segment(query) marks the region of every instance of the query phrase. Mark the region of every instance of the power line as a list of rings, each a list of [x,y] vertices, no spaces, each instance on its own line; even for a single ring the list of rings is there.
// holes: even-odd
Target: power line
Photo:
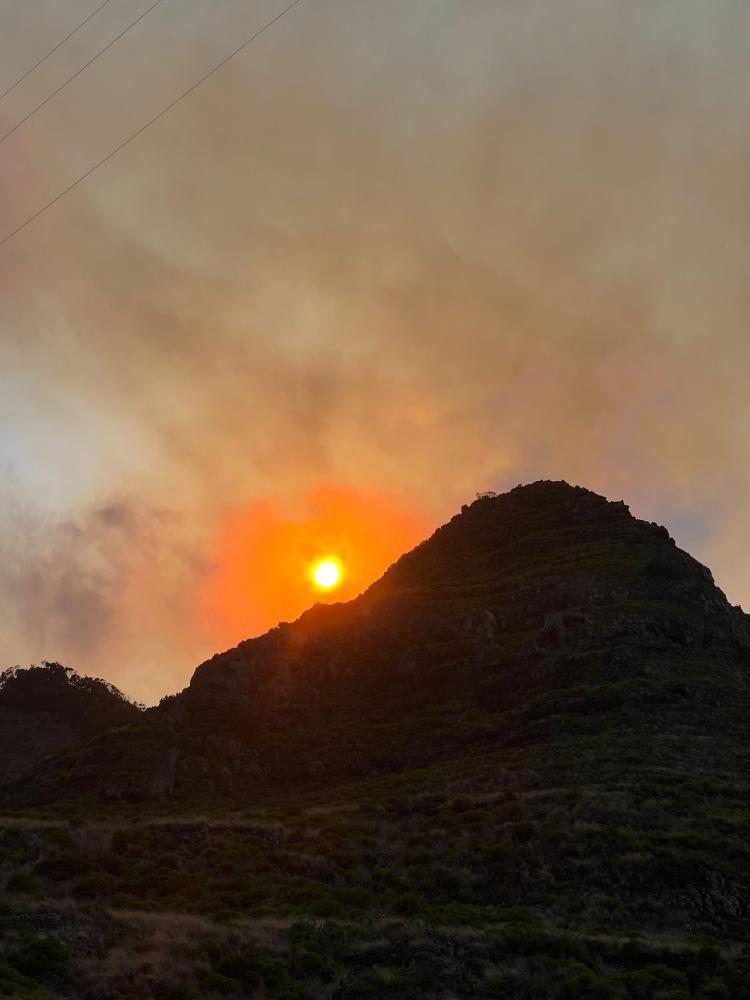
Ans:
[[[164,0],[156,0],[150,6],[83,65],[22,119],[18,122],[8,131],[0,137],[0,144],[4,141],[63,90],[115,44]]]
[[[48,52],[24,73],[10,86],[0,94],[0,101],[6,97],[12,91],[49,58],[71,38],[101,11],[112,0],[105,0],[99,6],[82,21]]]
[[[302,0],[294,0],[290,4],[246,40],[158,113],[80,176],[46,204],[29,217],[20,225],[0,240],[0,248],[89,177],[97,170],[115,156],[130,143],[170,111],[263,34],[286,14],[299,4]]]

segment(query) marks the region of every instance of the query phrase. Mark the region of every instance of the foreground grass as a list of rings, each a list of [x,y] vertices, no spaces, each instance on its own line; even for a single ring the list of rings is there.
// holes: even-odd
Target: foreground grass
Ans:
[[[226,811],[217,803],[196,802],[188,811],[98,810],[85,806],[68,819],[29,812],[0,820],[0,875],[7,886],[0,921],[0,939],[9,986],[0,978],[0,995],[81,1000],[236,997],[323,1000],[454,998],[600,998],[604,1000],[744,1000],[750,997],[750,957],[747,934],[747,786],[717,777],[709,780],[664,767],[623,771],[620,758],[605,782],[586,781],[580,768],[569,783],[561,747],[553,774],[526,751],[487,754],[286,800],[279,794]]]
[[[747,951],[740,946],[662,936],[622,936],[544,928],[528,913],[508,913],[505,920],[482,927],[429,925],[417,918],[377,919],[363,915],[357,920],[254,918],[218,915],[213,920],[174,912],[120,911],[81,907],[68,902],[56,907],[30,908],[17,914],[18,922],[45,926],[49,934],[9,949],[7,970],[14,990],[0,995],[43,998],[48,996],[201,998],[229,996],[355,1000],[359,998],[540,998],[658,998],[662,1000],[746,998],[750,969]],[[60,937],[77,941],[78,955],[72,957]],[[16,971],[19,964],[32,974],[30,978]]]

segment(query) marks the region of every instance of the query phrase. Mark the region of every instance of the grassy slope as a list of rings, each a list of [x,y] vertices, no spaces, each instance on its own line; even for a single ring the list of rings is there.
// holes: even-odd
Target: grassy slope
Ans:
[[[90,816],[87,822],[8,820],[0,840],[9,889],[1,922],[9,961],[39,936],[63,940],[73,966],[52,980],[38,968],[39,984],[68,995],[92,997],[179,997],[220,995],[339,998],[506,997],[696,998],[749,997],[750,957],[746,942],[747,911],[736,912],[738,886],[747,886],[748,788],[658,770],[660,790],[653,774],[635,772],[601,784],[551,785],[538,756],[516,749],[286,800],[282,797],[229,812],[216,803],[201,816],[168,815]]]

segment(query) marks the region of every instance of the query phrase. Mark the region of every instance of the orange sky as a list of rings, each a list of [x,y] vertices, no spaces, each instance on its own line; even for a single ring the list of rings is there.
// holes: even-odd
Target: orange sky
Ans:
[[[292,510],[268,500],[227,512],[216,541],[214,565],[199,587],[198,602],[205,628],[216,643],[232,644],[265,630],[283,620],[293,620],[315,602],[345,601],[354,597],[380,576],[396,558],[425,538],[431,529],[427,517],[402,509],[394,497],[328,485],[317,485],[297,501]],[[321,593],[311,579],[311,568],[325,558],[339,559],[342,570],[341,585]]]

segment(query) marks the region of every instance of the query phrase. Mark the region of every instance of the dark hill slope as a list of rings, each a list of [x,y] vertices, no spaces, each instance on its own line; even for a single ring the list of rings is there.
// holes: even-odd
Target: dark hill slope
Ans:
[[[71,745],[78,743],[115,726],[127,724],[140,718],[141,709],[130,701],[114,686],[102,680],[83,676],[57,663],[46,663],[40,666],[23,669],[15,667],[0,673],[0,784],[17,779],[27,773],[44,757]]]
[[[49,966],[33,960],[40,936],[64,942],[74,961],[56,994],[100,999],[233,996],[309,1000],[750,1000],[750,636],[747,615],[729,605],[705,568],[675,546],[664,529],[632,518],[624,506],[561,483],[539,483],[478,501],[402,559],[360,598],[346,605],[321,606],[200,666],[188,689],[126,728],[116,729],[40,763],[31,781],[5,789],[6,804],[27,804],[22,818],[0,820],[0,879],[5,878],[7,907],[0,915],[0,948],[22,973]]]
[[[360,598],[347,604],[317,605],[297,620],[212,658],[197,669],[188,689],[149,713],[135,730],[101,737],[83,753],[77,752],[39,776],[36,792],[43,797],[93,792],[113,799],[160,795],[233,795],[285,783],[316,786],[399,771],[490,749],[555,746],[554,760],[574,767],[658,760],[663,767],[715,769],[719,755],[724,771],[748,766],[746,721],[750,700],[750,629],[747,615],[729,605],[707,569],[676,547],[664,528],[632,518],[626,506],[563,483],[542,481],[498,497],[482,497],[402,558]]]

